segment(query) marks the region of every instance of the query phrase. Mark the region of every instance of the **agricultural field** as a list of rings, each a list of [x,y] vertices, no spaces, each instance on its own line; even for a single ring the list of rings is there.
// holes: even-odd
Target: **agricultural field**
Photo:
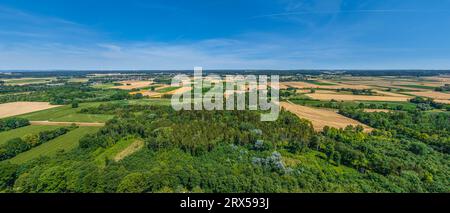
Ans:
[[[337,128],[344,128],[350,125],[355,126],[359,125],[363,126],[365,131],[371,132],[372,128],[359,122],[341,115],[335,112],[336,111],[315,108],[302,106],[287,102],[282,102],[281,107],[293,113],[301,118],[311,121],[313,126],[316,131],[322,131],[325,126]]]
[[[338,83],[334,84],[330,83],[325,84],[317,84],[305,82],[280,82],[280,89],[281,87],[285,88],[288,87],[302,89],[310,88],[327,89],[342,89],[346,88],[351,89],[369,89],[372,87],[365,85],[346,84]]]
[[[435,99],[437,102],[441,102],[446,103],[450,102],[450,93],[446,93],[433,91],[422,91],[418,92],[405,92],[412,95],[424,97],[431,98]]]
[[[175,90],[182,88],[180,87],[174,87],[168,86],[170,87],[157,88],[155,91],[159,93],[164,93],[162,94],[167,93],[168,93]]]
[[[260,122],[260,111],[175,111],[171,106],[170,95],[191,91],[190,86],[174,87],[169,85],[172,74],[121,74],[81,75],[77,72],[76,77],[59,77],[59,85],[35,84],[18,87],[3,86],[1,96],[5,106],[17,104],[18,100],[34,98],[60,104],[34,111],[22,111],[18,114],[10,114],[7,119],[28,119],[30,126],[10,128],[11,122],[4,122],[4,131],[0,132],[0,155],[9,149],[18,149],[15,155],[3,157],[0,166],[10,164],[21,168],[8,187],[0,189],[15,192],[135,192],[172,192],[176,191],[227,192],[233,184],[243,192],[377,192],[446,191],[442,186],[448,184],[448,175],[440,171],[447,171],[448,166],[445,162],[448,118],[450,114],[446,105],[441,103],[448,98],[445,90],[438,92],[434,90],[435,86],[445,85],[447,78],[428,78],[377,76],[338,76],[284,77],[287,81],[279,83],[282,110],[276,122]],[[39,177],[54,169],[75,180],[69,189],[63,184],[56,189],[43,185],[38,189],[24,187],[33,186],[31,177]],[[32,135],[50,135],[48,131],[71,127],[76,129],[46,140],[42,143],[23,149],[13,143],[28,143]],[[130,187],[127,176],[142,178],[143,187]],[[399,170],[409,172],[420,186],[411,188],[408,177],[404,177]],[[247,84],[223,95],[227,98],[236,93],[246,94]],[[242,183],[224,183],[222,178],[214,178],[219,174],[227,180],[243,179]],[[427,166],[420,164],[428,154]],[[93,174],[95,179],[78,179]],[[433,182],[427,181],[427,174],[432,174]],[[434,100],[416,98],[417,96],[434,98]],[[202,92],[207,92],[211,87],[203,87]],[[255,186],[244,183],[265,183]],[[409,167],[413,163],[419,172]],[[324,172],[331,178],[323,179]],[[197,181],[194,185],[189,180]]]
[[[56,78],[20,78],[16,79],[0,79],[0,80],[5,82],[7,84],[5,85],[10,85],[15,86],[13,85],[19,86],[23,85],[36,84],[49,83],[54,80],[56,80]]]
[[[18,117],[29,119],[31,121],[50,121],[59,122],[57,121],[64,122],[104,122],[112,118],[114,116],[108,115],[84,114],[79,112],[81,109],[89,107],[97,106],[101,104],[101,102],[94,103],[81,103],[78,108],[73,108],[69,105],[63,106],[56,108],[46,110],[27,114]]]
[[[130,92],[130,94],[137,94],[139,93],[143,95],[144,96],[152,98],[161,98],[164,96],[162,95],[167,95],[180,94],[191,90],[191,88],[189,87],[172,87],[168,85],[164,85],[157,88],[153,91],[149,90],[142,90],[138,91]]]
[[[13,103],[8,103],[0,104],[0,118],[2,118],[20,115],[44,110],[49,109],[61,107],[58,105],[50,105],[49,103],[45,102],[11,102]]]
[[[357,107],[362,104],[363,104],[366,109],[374,108],[379,109],[387,108],[390,109],[395,109],[412,110],[416,109],[416,105],[412,103],[408,102],[398,102],[370,101],[324,101],[308,99],[292,99],[291,102],[302,105],[315,107],[326,108],[339,108],[340,106],[345,107]],[[330,107],[325,107],[325,106],[329,106]]]
[[[31,126],[27,126],[11,130],[2,132],[0,132],[0,145],[4,144],[9,140],[15,138],[21,138],[25,136],[30,134],[34,134],[38,133],[42,131],[53,130],[59,128],[56,126],[33,126],[29,125]]]
[[[87,134],[96,133],[99,129],[99,127],[78,127],[77,129],[73,130],[66,134],[58,137],[57,138],[40,145],[30,150],[20,154],[13,158],[8,161],[19,164],[24,163],[30,160],[38,158],[42,156],[46,156],[49,157],[53,156],[62,151],[66,152],[71,150],[77,147],[80,138]]]
[[[148,87],[154,82],[152,81],[121,81],[117,83],[123,84],[120,86],[113,86],[112,88],[116,89],[129,90],[143,88]]]
[[[89,81],[89,78],[70,78],[68,81],[68,82],[73,83],[85,83]]]
[[[92,85],[93,88],[100,89],[109,89],[114,87],[115,85],[112,83],[99,83],[101,84],[96,84]]]
[[[324,100],[326,101],[330,100],[347,101],[393,101],[397,102],[402,101],[407,102],[410,98],[406,97],[390,96],[377,96],[359,95],[355,95],[335,94],[326,94],[314,93],[312,94],[307,94],[305,95],[313,99],[320,100]]]

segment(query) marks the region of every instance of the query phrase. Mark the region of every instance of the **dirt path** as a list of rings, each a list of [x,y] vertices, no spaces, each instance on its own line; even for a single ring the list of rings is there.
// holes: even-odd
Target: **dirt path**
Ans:
[[[83,126],[90,127],[88,126],[95,127],[101,127],[105,125],[105,123],[97,123],[79,122],[59,122],[41,121],[30,121],[31,126],[32,125],[39,126],[69,126],[73,124],[74,124],[78,126]]]
[[[328,126],[338,128],[344,128],[349,125],[353,125],[354,126],[359,125],[363,126],[365,131],[369,132],[374,129],[370,127],[355,120],[351,119],[339,114],[334,111],[303,106],[288,102],[281,102],[281,106],[285,109],[295,114],[299,117],[311,121],[315,130],[318,131],[322,131],[325,126]]]

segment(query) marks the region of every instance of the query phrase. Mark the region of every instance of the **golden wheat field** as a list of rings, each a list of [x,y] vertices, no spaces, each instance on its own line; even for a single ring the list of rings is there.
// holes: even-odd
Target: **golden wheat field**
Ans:
[[[338,128],[344,128],[349,125],[354,125],[352,126],[360,125],[364,127],[365,131],[372,131],[372,128],[357,121],[346,117],[339,114],[331,110],[321,109],[303,106],[287,102],[281,102],[281,107],[293,113],[299,117],[311,121],[313,126],[316,131],[321,131],[326,126]]]
[[[357,95],[337,94],[329,94],[314,93],[310,94],[305,95],[313,99],[319,100],[323,100],[330,101],[328,100],[346,101],[389,101],[400,102],[404,102],[408,101],[411,97],[403,97],[383,96],[379,96],[361,95]]]
[[[61,105],[51,105],[47,102],[13,102],[11,103],[0,104],[0,118],[2,118],[14,116],[28,113],[43,110],[58,107]]]

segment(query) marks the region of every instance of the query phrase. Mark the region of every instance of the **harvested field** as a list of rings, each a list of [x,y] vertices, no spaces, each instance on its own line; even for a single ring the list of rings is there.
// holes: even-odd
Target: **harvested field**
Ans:
[[[436,99],[434,101],[439,103],[450,104],[450,100],[446,100]]]
[[[167,88],[171,87],[171,85],[154,85],[159,87],[155,88],[155,91],[157,91]]]
[[[124,84],[120,86],[117,86],[111,87],[117,89],[129,90],[133,89],[142,88],[150,86],[153,82],[154,81],[122,81],[117,83]]]
[[[349,101],[391,101],[404,102],[408,101],[411,97],[401,97],[381,96],[375,96],[359,95],[355,95],[335,94],[326,94],[315,93],[311,94],[307,94],[305,95],[313,99],[322,100],[328,100]]]
[[[15,79],[2,79],[3,82],[4,80],[6,84],[9,85],[21,86],[25,85],[36,84],[48,83],[52,81],[52,80],[56,80],[56,78],[19,78]]]
[[[286,87],[290,87],[302,89],[309,88],[313,88],[332,89],[341,89],[345,88],[354,89],[370,89],[371,87],[366,85],[362,85],[358,84],[359,85],[346,84],[326,85],[318,85],[310,83],[302,82],[284,82],[280,83],[280,88],[281,86]]]
[[[297,93],[303,94],[304,93],[309,93],[312,91],[308,89],[297,89],[296,92]]]
[[[141,91],[131,92],[130,94],[134,95],[135,94],[140,93],[144,96],[146,96],[154,98],[158,98],[162,97],[162,94],[154,91],[147,90],[143,90]]]
[[[0,104],[0,118],[2,118],[14,116],[42,110],[58,107],[60,107],[60,105],[51,105],[47,102],[14,102],[10,103]]]
[[[193,88],[191,87],[183,87],[179,88],[175,90],[170,91],[164,94],[172,94],[170,95],[177,94],[181,94],[189,91]]]
[[[322,94],[337,94],[337,91],[329,90],[316,90],[315,93]]]
[[[105,123],[97,123],[79,122],[60,122],[42,121],[30,121],[31,126],[32,125],[39,126],[69,126],[73,124],[77,125],[75,126],[97,127],[101,127],[105,125]]]
[[[423,77],[423,79],[433,81],[448,83],[450,83],[450,75],[443,75],[441,76],[437,76]]]
[[[399,97],[405,97],[412,98],[412,97],[407,95],[396,93],[385,91],[378,90],[374,90],[374,92],[378,93],[376,94],[386,95],[384,96]]]
[[[279,85],[279,89],[288,89],[289,87],[281,82]]]
[[[442,86],[449,82],[448,79],[444,78],[433,79],[429,78],[407,78],[391,77],[388,76],[384,77],[373,77],[363,78],[365,77],[357,78],[347,78],[339,82],[344,84],[361,85],[365,85],[375,87],[388,87],[400,89],[421,91],[430,89],[430,88]]]
[[[190,86],[177,88],[171,87],[170,85],[166,85],[164,86],[158,87],[155,91],[145,90],[138,91],[129,93],[131,94],[135,94],[140,93],[144,96],[147,96],[153,98],[161,98],[163,95],[168,94],[172,95],[175,94],[180,94],[191,90],[192,89]]]
[[[84,83],[89,81],[89,78],[72,78],[68,80],[68,82],[79,83]]]
[[[444,100],[449,100],[450,98],[450,94],[446,93],[439,92],[433,91],[423,91],[419,92],[408,92],[406,93],[411,94],[417,96],[427,97],[435,99]]]
[[[338,128],[344,128],[349,125],[354,125],[352,126],[360,125],[364,127],[365,131],[372,131],[372,128],[357,121],[346,117],[339,114],[334,111],[314,108],[298,105],[291,103],[285,102],[281,102],[281,106],[285,109],[295,114],[299,117],[311,121],[315,130],[320,132],[326,126]]]

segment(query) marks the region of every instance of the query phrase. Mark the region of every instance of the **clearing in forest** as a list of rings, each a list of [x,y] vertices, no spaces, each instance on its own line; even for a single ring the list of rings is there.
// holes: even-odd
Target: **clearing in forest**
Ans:
[[[325,126],[337,128],[344,128],[349,125],[355,126],[359,125],[363,126],[366,132],[372,131],[372,128],[355,120],[351,119],[339,114],[334,111],[323,109],[313,108],[299,105],[287,102],[281,102],[281,106],[288,111],[292,112],[299,117],[311,121],[313,126],[316,131],[322,131]]]
[[[47,102],[14,102],[10,103],[0,104],[0,118],[2,118],[14,116],[28,113],[38,111],[44,110],[57,107],[60,107],[60,105],[51,105]]]

